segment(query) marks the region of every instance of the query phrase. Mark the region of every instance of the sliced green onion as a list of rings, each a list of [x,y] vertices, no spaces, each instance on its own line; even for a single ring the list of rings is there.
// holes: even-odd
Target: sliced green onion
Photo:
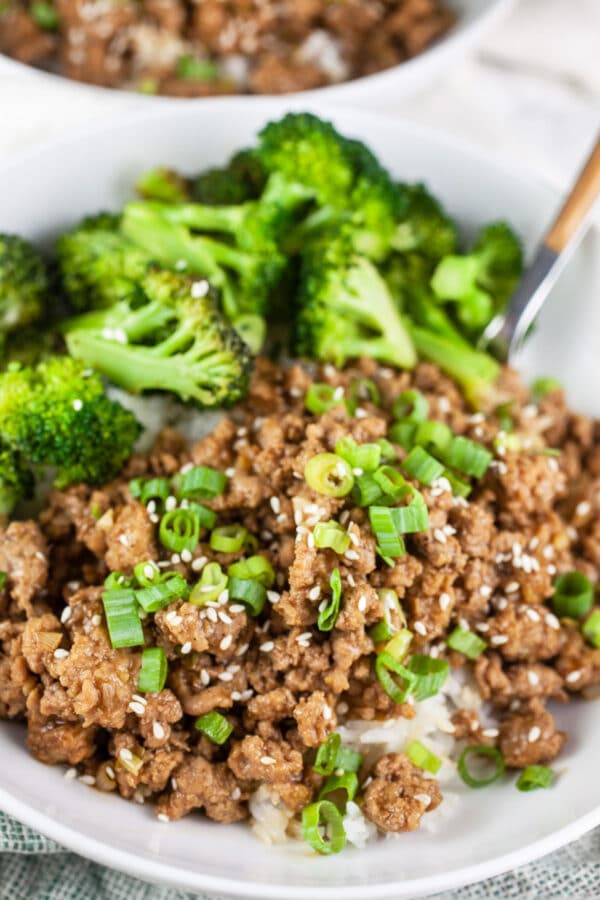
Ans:
[[[239,552],[244,547],[248,533],[246,528],[238,524],[232,524],[217,527],[213,530],[210,537],[210,548],[216,552],[231,553]]]
[[[159,529],[159,538],[162,544],[166,549],[178,553],[185,551],[192,552],[198,547],[200,532],[200,523],[197,515],[192,509],[176,509],[168,512],[161,518]]]
[[[399,533],[393,514],[394,510],[388,507],[380,506],[371,506],[369,509],[369,516],[371,527],[376,538],[379,551],[382,555],[393,558],[402,556],[405,552],[405,545],[403,540]]]
[[[494,456],[484,446],[463,436],[458,436],[453,438],[444,455],[444,460],[446,464],[464,474],[482,478]]]
[[[338,791],[345,791],[346,797],[341,809],[345,809],[347,801],[353,801],[357,793],[359,785],[358,778],[355,772],[348,771],[338,775],[333,775],[329,777],[319,792],[318,799],[321,800]]]
[[[217,518],[217,513],[203,505],[195,502],[190,502],[189,508],[197,517],[201,528],[212,530],[216,524]]]
[[[113,589],[103,592],[102,598],[106,620],[112,647],[116,649],[144,645],[144,636],[140,620],[134,591],[130,589]]]
[[[402,662],[407,656],[413,636],[409,629],[402,628],[387,642],[382,651],[386,653],[397,661]]]
[[[554,378],[550,377],[541,377],[533,382],[531,389],[533,400],[537,403],[550,393],[562,389],[562,386],[560,382]]]
[[[313,767],[317,773],[326,776],[331,775],[337,766],[337,760],[341,745],[341,736],[337,733],[333,733],[328,736],[326,741],[319,746]]]
[[[552,605],[556,614],[560,617],[565,617],[577,619],[587,614],[592,608],[594,601],[594,587],[586,576],[576,571],[572,571],[556,578],[553,583],[555,592],[551,599]]]
[[[304,839],[314,850],[323,855],[328,855],[340,852],[346,844],[346,836],[342,816],[334,804],[326,800],[320,800],[305,807],[302,813],[302,834]],[[326,832],[324,837],[320,831]]]
[[[419,446],[415,446],[409,453],[405,460],[401,463],[403,470],[426,486],[430,485],[444,474],[444,466],[432,456],[423,448]]]
[[[522,448],[522,444],[521,439],[518,435],[513,433],[499,432],[493,442],[495,452],[519,452]]]
[[[150,613],[155,612],[167,606],[176,599],[186,598],[189,592],[189,588],[184,578],[179,574],[175,574],[169,580],[162,583],[152,584],[135,592],[136,601],[142,608],[145,612]]]
[[[214,562],[209,562],[204,568],[200,579],[190,592],[189,602],[195,605],[202,606],[209,602],[215,602],[228,585],[228,578],[218,563]]]
[[[32,18],[39,28],[45,31],[55,31],[59,28],[60,20],[59,16],[52,4],[43,0],[35,0],[30,7],[30,13]]]
[[[115,572],[111,572],[106,578],[104,582],[104,586],[107,590],[120,589],[126,589],[133,588],[135,583],[133,578],[122,573],[117,571]]]
[[[379,447],[381,452],[380,457],[381,464],[395,462],[398,457],[397,451],[391,442],[384,438],[380,438],[376,442]]]
[[[359,444],[349,435],[338,440],[335,447],[335,453],[339,456],[346,460],[353,469],[360,468],[365,472],[369,472],[377,468],[381,459],[381,447],[376,443]]]
[[[357,477],[352,490],[352,498],[356,505],[363,508],[384,502],[384,496],[380,487],[374,479],[372,473],[367,473]]]
[[[403,704],[416,683],[416,676],[412,672],[396,659],[388,653],[384,652],[378,654],[375,663],[375,671],[379,681],[387,695],[397,704]],[[400,687],[393,675],[399,675],[402,679],[403,683]]]
[[[339,750],[336,758],[334,770],[341,769],[347,772],[358,772],[362,764],[363,758],[362,754],[350,748],[342,746]]]
[[[225,716],[213,710],[199,717],[195,720],[194,727],[217,745],[222,745],[226,742],[233,731],[233,726]]]
[[[495,412],[498,422],[500,431],[507,433],[512,433],[514,426],[514,422],[511,414],[512,408],[512,402],[508,402],[499,405],[496,407]]]
[[[414,765],[434,775],[437,774],[442,764],[442,760],[434,754],[422,743],[418,740],[413,740],[408,746],[406,752],[407,755]]]
[[[330,548],[340,555],[344,554],[350,545],[350,538],[347,531],[337,522],[331,520],[327,522],[319,522],[315,525],[313,533],[315,546],[318,548]]]
[[[449,483],[454,496],[467,497],[471,492],[472,488],[470,483],[460,477],[449,469],[445,468],[442,476],[445,477]]]
[[[402,392],[395,400],[392,409],[392,414],[394,419],[419,423],[426,420],[429,412],[429,404],[425,396],[419,390],[411,389]]]
[[[353,416],[361,400],[367,399],[377,406],[381,405],[381,396],[376,384],[371,379],[365,378],[358,378],[352,380],[349,390],[349,396],[346,402],[348,412]]]
[[[244,559],[233,563],[229,566],[228,571],[229,576],[241,579],[253,579],[262,583],[266,588],[270,588],[273,584],[275,580],[275,571],[267,559],[260,555],[254,555]]]
[[[454,438],[454,434],[448,425],[438,421],[427,421],[420,424],[417,429],[414,439],[414,443],[426,449],[436,457],[445,453]]]
[[[414,654],[411,659],[408,666],[409,670],[415,675],[416,681],[412,691],[417,701],[422,701],[437,694],[445,682],[449,672],[449,666],[448,661],[424,655]]]
[[[151,648],[145,648],[142,652],[141,666],[138,677],[138,691],[145,693],[158,693],[162,691],[166,682],[168,671],[167,657],[165,651],[162,647],[155,647]]]
[[[447,646],[456,651],[473,660],[482,654],[487,648],[487,643],[477,635],[470,630],[457,626],[452,632],[447,639]]]
[[[554,773],[552,769],[544,765],[529,765],[521,773],[516,783],[517,789],[523,792],[528,792],[540,788],[546,788],[550,786],[554,778]]]
[[[463,751],[458,761],[457,765],[459,774],[464,783],[473,788],[479,788],[487,786],[499,779],[503,774],[505,770],[505,766],[504,759],[501,752],[496,748],[485,745],[467,746]],[[482,777],[478,777],[469,770],[469,757],[480,758],[484,757],[494,763],[494,770],[486,776]]]
[[[6,571],[0,571],[0,590],[1,590],[5,587],[8,575]]]
[[[332,630],[335,625],[339,614],[342,592],[341,576],[338,568],[334,568],[330,578],[330,585],[332,592],[331,600],[320,610],[318,617],[317,626],[320,631],[327,632]]]
[[[405,496],[409,490],[409,486],[400,472],[389,465],[385,465],[378,468],[372,475],[374,482],[378,485],[384,496],[389,497],[395,500]]]
[[[177,77],[186,80],[208,82],[216,80],[219,75],[219,70],[217,66],[213,61],[199,58],[191,54],[187,53],[182,55],[177,59],[176,66],[176,71]]]
[[[228,585],[229,597],[232,601],[243,603],[250,615],[256,617],[261,613],[265,605],[267,595],[265,586],[260,581],[253,579],[242,579],[235,577],[230,577]]]
[[[331,385],[324,383],[316,382],[310,385],[305,397],[305,405],[307,410],[313,414],[318,415],[322,415],[330,409],[344,403],[343,390],[340,391]]]
[[[595,609],[589,616],[583,624],[581,629],[584,637],[591,645],[597,648],[600,648],[600,610]]]
[[[144,505],[148,504],[151,500],[165,501],[171,492],[171,488],[169,480],[165,478],[144,479],[138,478],[129,482],[129,488],[130,492],[135,499],[139,499]]]
[[[134,568],[134,577],[136,582],[142,587],[146,587],[154,583],[159,579],[161,572],[157,565],[154,561],[149,560],[139,563]]]
[[[392,620],[392,615],[395,613],[400,624],[406,624],[405,619],[397,593],[391,589],[383,589],[377,592],[383,606],[384,612],[384,618],[369,629],[369,635],[375,644],[390,640],[399,630]]]
[[[344,460],[335,454],[328,453],[314,455],[307,463],[304,472],[304,476],[309,486],[318,493],[334,497],[343,497],[351,491],[354,483],[354,478],[351,466]]]
[[[399,534],[405,534],[422,532],[428,530],[429,526],[429,518],[428,509],[422,495],[415,489],[411,487],[412,499],[408,505],[397,507],[391,510],[395,526]]]
[[[389,437],[391,441],[400,446],[407,451],[411,449],[414,445],[419,426],[411,422],[397,422],[391,426],[389,433]]]
[[[203,466],[194,466],[182,475],[177,495],[182,499],[198,500],[211,499],[224,493],[227,483],[227,475],[211,467]]]

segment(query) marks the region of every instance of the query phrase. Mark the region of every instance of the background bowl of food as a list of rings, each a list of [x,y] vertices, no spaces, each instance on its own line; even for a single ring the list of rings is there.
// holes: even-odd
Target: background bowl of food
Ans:
[[[298,314],[295,352],[327,364],[281,372],[264,361],[237,426],[226,426],[191,453],[171,431],[154,454],[134,457],[126,478],[95,494],[84,484],[56,496],[36,526],[16,523],[1,535],[3,582],[2,716],[29,719],[30,748],[40,760],[67,765],[42,766],[25,748],[25,731],[17,721],[0,726],[2,809],[84,856],[150,880],[239,898],[410,898],[450,888],[518,866],[577,837],[600,822],[600,795],[594,773],[600,726],[588,703],[539,704],[596,686],[598,611],[591,611],[597,541],[592,510],[597,459],[594,426],[569,411],[548,381],[530,395],[505,371],[502,398],[486,411],[468,409],[495,389],[496,364],[475,348],[473,335],[518,277],[522,262],[515,230],[529,254],[560,200],[553,190],[449,139],[382,116],[316,107],[350,142],[310,115],[283,119],[290,103],[233,99],[148,111],[51,144],[2,168],[0,232],[14,232],[50,251],[59,235],[70,232],[58,255],[73,319],[56,310],[71,354],[121,386],[108,402],[90,369],[68,369],[83,382],[76,397],[50,367],[28,381],[15,369],[2,383],[2,416],[24,424],[2,434],[12,450],[58,464],[61,481],[92,480],[83,470],[99,460],[89,436],[119,452],[137,436],[126,411],[105,403],[125,402],[152,432],[169,423],[197,440],[215,428],[215,416],[130,392],[160,387],[203,406],[244,393],[249,356],[239,339],[261,340],[252,303],[280,256],[295,258],[302,247],[301,292],[279,283],[284,324]],[[597,414],[598,232],[593,228],[560,277],[521,363],[525,380],[552,374],[562,381],[575,408]],[[403,668],[398,639],[407,637],[396,605],[386,613],[374,588],[403,556],[400,518],[388,515],[399,485],[421,532],[427,514],[441,517],[429,534],[408,535],[407,624],[417,653]],[[323,539],[331,579],[296,593],[310,611],[307,625],[295,627],[283,545],[294,555],[294,534],[307,554]],[[364,580],[362,535],[376,552],[362,500],[374,489],[391,530],[370,518],[385,560],[368,564],[374,619],[355,587]],[[278,466],[278,415],[290,433],[281,446],[292,462],[285,492],[268,482],[255,505],[247,491]],[[43,279],[34,260],[12,306],[24,321],[35,317]],[[264,558],[255,579],[240,553],[258,527],[251,554],[268,553],[282,584],[266,595]],[[377,664],[352,673],[353,689],[333,688],[346,649],[367,661],[377,647]],[[216,565],[206,578],[198,540],[188,549],[185,523],[200,526],[197,498],[212,536],[201,541]],[[192,617],[219,637],[214,658],[179,633]],[[452,582],[419,617],[422,571]],[[193,355],[207,321],[222,346],[214,366]],[[370,441],[359,466],[348,434],[382,436],[392,420],[394,445]],[[357,489],[349,515],[315,533],[315,514],[337,515],[353,481]],[[169,578],[154,585],[155,528],[160,530]],[[259,711],[270,679],[282,688],[280,712]],[[465,681],[450,672],[449,663],[472,661],[479,682]],[[492,766],[483,772],[467,751],[471,731]],[[17,357],[37,350],[12,331],[4,347]],[[152,657],[144,664],[140,618],[120,603],[139,603]],[[24,446],[32,403],[47,425]],[[330,432],[336,434],[333,474],[318,453]],[[578,565],[581,578],[552,592],[552,579]],[[334,365],[364,352],[363,368],[339,375]],[[458,388],[428,364],[412,373],[417,352],[454,376]],[[168,657],[169,689],[158,704],[165,673],[155,663],[161,649]],[[250,205],[223,208],[223,191],[237,191]],[[74,427],[54,436],[46,426],[59,415]],[[207,721],[202,697],[218,697],[219,711]],[[495,704],[490,720],[480,701],[484,684]],[[200,309],[203,329],[179,330]],[[490,560],[482,532],[501,543]],[[226,517],[216,527],[204,503]],[[450,619],[432,642],[429,626]],[[288,522],[291,496],[303,507]],[[284,197],[296,214],[280,218]],[[145,199],[130,203],[137,182]],[[259,144],[259,183],[252,151]]]
[[[143,4],[127,3],[116,5],[86,0],[35,0],[27,5],[11,1],[0,12],[0,69],[17,74],[54,74],[80,83],[135,92],[142,95],[189,98],[228,94],[275,94],[318,91],[339,100],[396,98],[415,89],[475,43],[508,8],[512,0],[386,0],[383,4],[360,0],[306,0],[283,3],[225,3],[215,0],[189,3],[184,0],[149,0]]]

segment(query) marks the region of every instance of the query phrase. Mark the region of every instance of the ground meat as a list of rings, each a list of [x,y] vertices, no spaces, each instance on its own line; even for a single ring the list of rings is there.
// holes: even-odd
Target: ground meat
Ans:
[[[291,691],[286,688],[277,688],[264,694],[256,696],[249,701],[247,708],[247,713],[251,720],[275,722],[292,717],[296,703],[295,698]]]
[[[37,524],[31,521],[13,522],[5,529],[0,529],[0,571],[6,572],[8,590],[18,605],[26,612],[30,614],[32,600],[45,586],[48,575],[48,551],[46,542]]]
[[[129,573],[137,563],[157,559],[158,553],[154,537],[155,530],[147,511],[141,504],[134,501],[118,511],[113,526],[108,532],[106,538],[107,542],[106,563],[110,570]]]
[[[511,605],[489,619],[489,630],[486,634],[486,639],[493,648],[497,649],[506,660],[513,661],[529,660],[534,661],[549,659],[557,655],[564,639],[558,620],[554,615],[543,608],[522,605],[516,606]]]
[[[284,741],[264,740],[257,736],[248,735],[240,742],[235,745],[228,758],[228,765],[236,777],[242,780],[257,780],[268,784],[273,782],[294,780],[301,777],[303,769],[303,762],[301,754]]]
[[[557,756],[567,739],[567,734],[557,731],[554,717],[538,703],[531,704],[531,709],[527,712],[513,714],[501,723],[498,744],[507,766],[514,768],[523,768],[530,765],[548,763]]]
[[[298,730],[303,744],[308,747],[317,747],[326,740],[330,732],[335,730],[336,722],[331,700],[321,691],[316,691],[308,697],[302,698],[293,711],[293,715],[298,725]]]
[[[365,815],[383,831],[388,832],[414,831],[418,828],[423,814],[436,808],[443,799],[436,781],[424,777],[422,770],[413,765],[406,755],[398,753],[391,753],[380,758],[371,771],[371,780],[365,790],[363,808]]]
[[[84,727],[79,721],[67,722],[43,715],[41,711],[41,691],[37,689],[30,693],[27,702],[28,726],[28,744],[34,756],[42,762],[52,765],[61,764],[77,765],[92,756],[95,752],[96,727]]]
[[[564,698],[563,680],[557,671],[549,666],[538,663],[511,665],[503,668],[500,655],[493,653],[480,656],[475,662],[475,674],[479,690],[483,698],[492,702],[495,706],[502,707],[508,706],[514,699],[531,699],[537,697],[545,697]]]
[[[204,809],[208,817],[222,823],[229,823],[243,820],[248,815],[244,801],[248,794],[243,794],[234,775],[224,763],[212,764],[198,755],[186,759],[173,773],[175,787],[168,793],[159,799],[156,809],[159,816],[164,816],[172,820],[181,818],[195,809]]]

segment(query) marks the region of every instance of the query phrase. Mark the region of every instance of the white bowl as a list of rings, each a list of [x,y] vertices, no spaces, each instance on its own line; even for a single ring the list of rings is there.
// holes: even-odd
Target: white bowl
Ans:
[[[449,0],[451,6],[456,9],[459,18],[455,26],[437,42],[413,59],[373,75],[347,82],[301,93],[302,97],[325,99],[329,102],[366,103],[372,109],[413,93],[447,68],[453,60],[462,56],[482,38],[514,4],[516,0]],[[4,72],[21,78],[26,77],[36,78],[41,82],[50,80],[78,90],[114,94],[116,102],[137,97],[143,104],[203,102],[163,97],[151,97],[113,90],[68,80],[61,76],[21,63],[0,53],[0,76]]]
[[[167,826],[158,822],[151,810],[64,780],[62,769],[42,766],[28,754],[20,726],[0,724],[0,807],[78,853],[146,879],[187,889],[264,900],[348,900],[417,897],[492,875],[547,853],[600,823],[600,779],[596,778],[600,720],[589,704],[575,703],[557,709],[559,724],[572,735],[557,765],[563,773],[551,790],[522,795],[508,782],[480,791],[463,790],[457,807],[449,811],[448,826],[437,834],[419,833],[377,842],[364,851],[348,850],[336,857],[318,858],[302,845],[262,846],[243,826],[219,826],[195,815]],[[0,170],[0,230],[15,230],[43,242],[87,213],[123,203],[136,175],[149,166],[164,162],[192,172],[220,161],[252,139],[258,127],[291,106],[284,102],[231,100],[149,111],[52,144]],[[501,216],[510,219],[532,246],[559,200],[552,190],[525,175],[512,172],[458,143],[383,116],[325,109],[343,131],[366,140],[399,178],[424,179],[468,229]],[[564,272],[526,354],[527,374],[552,372],[565,380],[575,405],[599,411],[597,338],[600,315],[597,294],[600,287],[600,233],[592,229]]]

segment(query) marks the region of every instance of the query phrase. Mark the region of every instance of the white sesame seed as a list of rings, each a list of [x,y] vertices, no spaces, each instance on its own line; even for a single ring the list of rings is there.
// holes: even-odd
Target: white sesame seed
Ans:
[[[413,625],[415,632],[423,637],[427,634],[427,630],[424,624],[420,621],[416,621]]]
[[[499,597],[495,602],[496,609],[499,611],[505,610],[508,606],[508,600],[503,597]]]
[[[486,737],[492,739],[496,738],[499,734],[499,730],[496,728],[488,728],[484,730],[483,729],[482,734]]]
[[[170,821],[169,817],[166,814],[162,813],[158,813],[157,815],[157,819],[161,822],[165,823],[169,823]]]
[[[332,719],[333,711],[330,706],[326,704],[323,708],[323,717],[325,721],[329,721]]]
[[[229,682],[233,680],[233,676],[230,672],[226,671],[224,671],[218,675],[219,680],[223,681],[224,682]]]
[[[542,554],[546,559],[550,559],[554,557],[555,553],[555,549],[552,545],[548,545],[543,548],[542,553]]]
[[[492,592],[492,587],[484,584],[480,588],[479,592],[482,597],[487,598],[491,596]]]
[[[190,641],[186,641],[181,647],[181,653],[182,655],[186,655],[190,653],[192,649],[192,642]]]
[[[150,514],[149,517],[150,521],[154,524],[158,523],[159,519],[159,516],[155,514]]]
[[[276,514],[280,513],[281,508],[280,499],[276,496],[272,496],[269,500],[272,511]]]
[[[267,755],[265,755],[261,757],[260,762],[264,765],[270,765],[275,764],[276,760],[272,757]]]
[[[230,795],[231,799],[235,801],[236,800],[240,799],[241,795],[241,789],[237,785],[232,791]]]
[[[72,614],[72,610],[70,606],[66,606],[63,610],[61,614],[60,620],[62,624],[66,624],[70,619]]]
[[[233,641],[233,636],[230,634],[224,637],[221,641],[219,646],[221,650],[225,651],[230,648]]]
[[[260,645],[259,649],[263,652],[270,652],[274,649],[274,645],[275,646],[273,641],[267,641]]]
[[[368,601],[366,596],[362,595],[360,596],[358,603],[358,608],[359,612],[363,612],[367,609]]]
[[[127,748],[122,748],[119,752],[119,758],[125,761],[130,761],[133,759],[133,755],[131,751]]]
[[[144,566],[143,571],[144,576],[149,580],[151,580],[155,577],[156,573],[156,567],[151,563],[149,563]]]
[[[439,605],[442,610],[446,610],[451,603],[451,599],[449,594],[444,592],[440,596],[438,601]]]
[[[63,659],[67,657],[68,657],[69,653],[66,649],[59,648],[54,651],[53,655],[55,659]]]
[[[356,561],[360,559],[359,555],[356,551],[352,549],[348,549],[344,554],[345,558],[352,561]]]
[[[582,501],[577,505],[575,509],[575,513],[579,516],[586,516],[591,510],[591,504],[587,501]]]
[[[337,706],[337,713],[342,716],[348,713],[349,709],[348,705],[345,701],[341,701]]]
[[[143,716],[145,712],[145,707],[144,705],[134,701],[129,703],[129,710],[139,716]]]
[[[156,512],[156,502],[155,500],[151,500],[147,503],[146,507],[147,511],[152,514]]]
[[[88,786],[94,786],[96,783],[96,778],[91,775],[81,775],[78,780],[82,783]]]
[[[277,591],[269,590],[267,592],[267,599],[272,605],[276,605],[280,600],[281,596]],[[233,606],[231,608],[233,611]]]
[[[180,555],[177,553],[173,553],[170,558],[171,564],[176,565],[180,563],[181,559]]]
[[[200,672],[200,679],[203,685],[206,686],[210,683],[210,676],[207,670],[203,669]]]
[[[517,581],[513,581],[506,585],[505,590],[506,593],[513,593],[519,590],[520,586],[518,582]]]
[[[228,625],[232,624],[232,620],[230,616],[223,610],[218,611],[218,617],[223,623]]]
[[[78,412],[79,410],[80,412],[83,407],[83,402],[79,399],[75,399],[72,404],[74,411]]]
[[[218,618],[216,610],[212,607],[206,607],[206,614],[208,619],[212,622],[216,624],[218,622]]]
[[[298,641],[310,641],[312,637],[312,633],[310,632],[304,632],[299,635],[296,639]]]
[[[496,635],[490,638],[490,643],[494,646],[500,646],[506,644],[508,641],[508,636],[502,635]]]
[[[447,540],[445,533],[439,528],[433,529],[433,536],[435,540],[441,543],[445,544]]]
[[[549,564],[546,568],[548,574],[552,575],[552,576],[556,574],[557,570],[555,565],[553,564]]]
[[[542,732],[540,726],[533,726],[528,733],[528,742],[531,743],[538,741],[541,736]]]
[[[119,542],[125,547],[129,547],[130,545],[129,539],[127,535],[125,534],[121,534],[118,538]]]
[[[196,299],[204,297],[207,295],[210,289],[209,283],[206,279],[202,279],[192,283],[190,291],[192,298]]]
[[[545,621],[548,626],[556,630],[560,630],[560,622],[554,614],[549,612],[545,617]]]
[[[198,572],[202,570],[208,561],[206,556],[202,556],[192,560],[191,567],[194,572]]]
[[[105,773],[108,777],[109,779],[114,780],[115,780],[115,772],[112,766],[107,765],[105,768]]]
[[[536,610],[529,607],[526,610],[526,614],[531,621],[535,622],[539,622],[541,618],[539,614]]]
[[[321,587],[318,585],[316,585],[308,591],[308,598],[313,601],[319,599],[321,592]]]
[[[416,793],[413,798],[422,804],[427,808],[431,803],[431,799],[430,795],[423,793]]]
[[[154,722],[152,727],[154,739],[160,740],[164,739],[165,735],[165,731],[162,725],[158,722]]]
[[[573,683],[577,681],[582,677],[582,673],[581,669],[572,671],[566,676],[565,681],[569,683]]]
[[[536,687],[539,683],[540,679],[538,673],[530,669],[527,673],[527,678],[529,683],[532,687]]]
[[[352,471],[355,476],[359,477],[363,475],[364,474],[364,470],[360,467],[354,467]]]
[[[362,419],[366,418],[368,414],[367,411],[360,407],[358,407],[355,412],[355,417],[358,419]]]
[[[77,774],[77,769],[73,767],[67,769],[64,775],[65,780],[71,780],[76,778],[78,773]]]
[[[489,629],[489,624],[485,622],[480,622],[475,625],[475,628],[478,632],[485,633],[490,630]]]
[[[241,656],[245,654],[249,648],[249,644],[245,642],[245,644],[239,646],[236,652],[236,656]]]

